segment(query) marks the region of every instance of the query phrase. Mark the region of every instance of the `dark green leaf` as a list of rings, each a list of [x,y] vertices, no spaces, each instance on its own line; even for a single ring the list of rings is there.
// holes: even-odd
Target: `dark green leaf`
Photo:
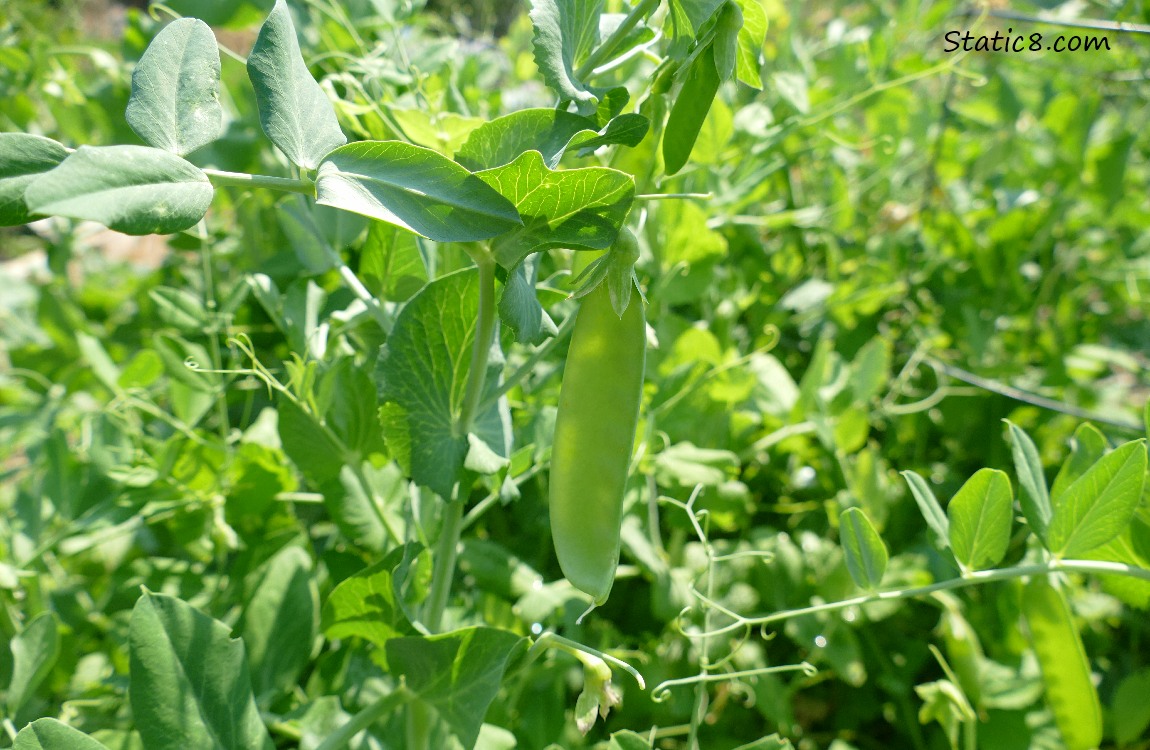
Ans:
[[[309,71],[303,59],[288,6],[284,0],[278,0],[261,29],[247,61],[248,72],[254,88],[262,127],[273,143],[284,152],[295,165],[314,170],[327,153],[347,142],[340,128],[333,105]]]
[[[359,274],[365,285],[378,297],[385,300],[401,302],[408,299],[428,282],[428,273],[416,236],[389,223],[372,221],[361,252]]]
[[[735,73],[739,49],[739,34],[743,24],[743,14],[740,5],[733,0],[729,0],[719,9],[715,28],[714,49],[716,68],[721,81],[730,80]]]
[[[138,146],[119,146],[97,147],[82,146],[53,169],[28,184],[24,197],[31,213],[97,221],[117,231],[134,235],[174,233],[193,226],[204,216],[212,200],[214,192],[206,174],[182,158],[160,149]]]
[[[25,627],[11,639],[9,646],[11,653],[11,675],[7,691],[7,707],[9,716],[15,717],[31,697],[44,679],[50,674],[59,654],[60,644],[58,629],[59,625],[56,616],[50,612],[44,612],[29,621]]]
[[[333,435],[314,417],[286,396],[278,399],[278,429],[284,451],[303,474],[317,484],[321,484],[338,476],[345,462],[343,447]]]
[[[393,675],[404,678],[408,688],[417,694],[420,699],[436,709],[466,750],[474,747],[487,709],[498,693],[508,661],[525,639],[508,631],[484,627],[473,627],[429,637],[407,637],[390,639],[386,644],[387,660]]]
[[[1118,536],[1128,525],[1141,499],[1145,479],[1147,456],[1144,441],[1139,440],[1124,444],[1100,460],[1062,493],[1054,509],[1046,539],[1047,548],[1057,556],[1074,558],[1088,552]]]
[[[513,205],[461,166],[432,150],[399,141],[366,141],[349,144],[329,153],[319,168],[316,185],[318,202],[387,222],[440,242],[457,242],[490,239],[522,224]]]
[[[146,750],[171,750],[175,748],[202,748],[206,750],[270,750],[274,747],[254,702],[242,641],[231,638],[229,628],[174,597],[147,592],[142,595],[133,610],[129,630],[131,666],[130,695],[132,714]]]
[[[31,220],[25,201],[24,194],[27,187],[37,176],[52,169],[65,159],[68,153],[64,146],[48,138],[24,133],[0,133],[0,226],[13,226],[26,223]]]
[[[849,573],[859,588],[875,591],[881,584],[888,560],[888,553],[885,545],[864,512],[859,508],[849,508],[840,514],[840,535]]]
[[[132,91],[126,110],[126,120],[147,144],[182,156],[219,138],[223,131],[223,111],[219,101],[220,59],[215,37],[207,24],[195,18],[181,18],[170,23],[150,43],[133,72]]]
[[[720,80],[715,61],[713,47],[709,46],[694,59],[671,109],[663,136],[662,150],[666,174],[673,175],[687,163],[694,146],[718,89]]]
[[[604,250],[613,244],[634,200],[634,179],[627,174],[603,167],[594,167],[554,171],[547,168],[539,152],[527,151],[509,165],[481,172],[475,175],[513,203],[522,219],[522,226],[494,241],[493,246],[497,261],[506,268],[512,268],[530,253],[554,247]]]
[[[1008,476],[1000,470],[980,469],[964,484],[952,499],[948,507],[950,545],[959,563],[966,570],[980,570],[997,565],[1005,554],[1010,538],[1012,519],[1013,494]]]
[[[12,746],[12,750],[108,750],[106,746],[82,732],[52,718],[41,718],[25,726],[17,735]]]

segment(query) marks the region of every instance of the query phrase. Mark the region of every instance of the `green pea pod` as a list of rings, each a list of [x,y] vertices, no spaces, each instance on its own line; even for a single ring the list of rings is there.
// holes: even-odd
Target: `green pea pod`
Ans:
[[[1031,642],[1039,661],[1046,690],[1046,697],[1067,750],[1092,750],[1098,747],[1102,738],[1102,717],[1099,699],[1091,677],[1090,667],[1080,636],[1074,625],[1068,604],[1063,594],[1043,576],[1031,580],[1023,590],[1023,610],[1029,630]]]
[[[646,343],[645,318],[641,300],[634,296],[621,318],[614,312],[607,283],[602,283],[581,300],[564,371],[551,456],[550,491],[550,513],[553,541],[562,571],[572,585],[592,596],[597,606],[605,602],[612,587],[619,556],[624,491],[636,432],[642,392]]]

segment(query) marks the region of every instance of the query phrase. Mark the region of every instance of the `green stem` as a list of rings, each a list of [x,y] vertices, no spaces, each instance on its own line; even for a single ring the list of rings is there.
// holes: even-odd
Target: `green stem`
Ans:
[[[661,0],[641,0],[631,10],[611,35],[593,51],[575,73],[576,77],[584,79],[596,68],[611,58],[619,46],[641,19],[652,13],[660,4]]]
[[[477,413],[485,383],[488,360],[496,324],[495,278],[495,259],[485,246],[475,246],[469,249],[469,253],[476,263],[479,273],[479,308],[471,360],[464,398],[456,428],[456,436],[463,437],[469,433]]]
[[[481,412],[493,406],[499,399],[521,383],[525,378],[533,372],[536,365],[550,354],[559,344],[563,342],[573,329],[577,318],[577,314],[571,314],[564,321],[558,329],[555,335],[548,339],[538,347],[526,361],[504,380],[495,393],[481,402],[478,412]]]
[[[436,548],[431,589],[428,599],[424,625],[432,634],[439,630],[450,592],[462,528],[462,514],[464,503],[461,497],[456,496],[447,503],[442,526]],[[457,494],[461,494],[457,488]]]
[[[340,750],[347,747],[356,734],[372,725],[381,718],[402,705],[411,701],[415,696],[402,685],[360,711],[345,724],[328,736],[315,750]]]
[[[315,197],[315,184],[309,180],[288,178],[232,172],[210,169],[201,170],[208,176],[213,185],[218,187],[229,186],[246,188],[259,187],[286,192],[298,193]]]
[[[751,627],[759,627],[800,616],[832,611],[883,601],[915,598],[941,591],[958,589],[992,582],[1060,572],[1091,574],[1112,574],[1129,576],[1150,582],[1150,569],[1110,561],[1072,560],[1053,559],[1046,562],[993,570],[973,571],[962,577],[923,586],[878,592],[848,599],[779,612],[764,616],[748,618],[737,616],[734,623],[707,632],[692,634],[693,637],[710,637]],[[694,595],[709,605],[720,606],[696,591]]]

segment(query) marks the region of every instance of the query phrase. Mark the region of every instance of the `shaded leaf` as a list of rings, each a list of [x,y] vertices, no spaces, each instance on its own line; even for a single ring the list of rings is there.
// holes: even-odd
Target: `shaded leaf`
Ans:
[[[1052,502],[1057,502],[1063,492],[1104,456],[1109,447],[1106,439],[1099,430],[1089,423],[1083,423],[1076,429],[1073,437],[1071,454],[1062,464],[1051,489]]]
[[[289,9],[284,0],[278,0],[261,29],[247,61],[248,73],[254,88],[262,128],[269,138],[295,165],[308,169],[315,169],[326,154],[347,142],[338,122],[334,107],[321,87],[312,76],[303,59]]]
[[[174,748],[202,748],[206,750],[270,750],[274,748],[252,696],[243,642],[230,637],[230,628],[173,597],[145,592],[133,608],[129,630],[131,670],[130,701],[136,725],[146,750],[170,750]]]
[[[676,174],[687,163],[719,87],[720,80],[715,60],[713,47],[709,46],[695,58],[688,70],[687,76],[672,106],[663,136],[662,150],[666,175]]]
[[[140,137],[150,145],[182,156],[219,138],[223,131],[223,111],[219,101],[219,92],[221,64],[216,40],[209,26],[196,18],[180,18],[165,26],[148,46],[133,72],[131,94],[126,111],[127,122]]]
[[[527,150],[539,151],[548,167],[555,169],[564,153],[579,147],[582,153],[605,145],[618,144],[634,146],[641,142],[649,127],[647,118],[638,114],[625,114],[614,117],[602,128],[591,118],[556,109],[541,108],[521,110],[489,121],[474,130],[456,156],[460,164],[472,170],[490,169],[510,163]]]
[[[1026,433],[1016,425],[1007,421],[1016,474],[1021,488],[1020,503],[1024,515],[1032,529],[1041,538],[1045,535],[1052,513],[1052,508],[1041,461],[1034,443]]]
[[[430,149],[398,141],[365,141],[346,145],[328,154],[319,167],[316,184],[317,202],[390,223],[439,242],[458,242],[488,239],[517,227],[521,222],[514,206],[481,180],[453,161]]]
[[[86,734],[52,718],[41,718],[25,726],[17,735],[12,746],[12,750],[107,750],[106,746]]]
[[[9,716],[14,717],[24,706],[55,665],[60,649],[57,617],[51,612],[43,612],[28,622],[23,629],[12,638],[9,645],[11,653],[11,675],[8,686],[6,702]]]
[[[174,233],[195,225],[205,214],[212,200],[214,191],[206,175],[199,169],[182,158],[161,149],[127,145],[102,147],[83,146],[71,154],[54,169],[29,183],[24,196],[30,213],[96,221],[125,234],[137,235]]]
[[[900,473],[906,480],[916,503],[924,519],[928,525],[935,533],[939,546],[944,549],[950,546],[949,527],[949,520],[926,480],[916,473],[908,470]]]
[[[68,153],[64,146],[51,139],[24,133],[0,133],[0,226],[13,226],[26,223],[31,220],[24,198],[26,188],[39,175],[52,169],[65,159]]]
[[[840,535],[848,570],[852,578],[859,587],[868,590],[876,590],[881,584],[888,560],[888,552],[881,538],[863,511],[858,508],[847,508],[840,516]]]

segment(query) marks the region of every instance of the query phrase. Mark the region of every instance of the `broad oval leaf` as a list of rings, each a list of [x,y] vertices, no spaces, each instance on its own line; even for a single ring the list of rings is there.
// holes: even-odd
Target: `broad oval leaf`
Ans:
[[[1052,514],[1051,502],[1041,461],[1036,447],[1030,437],[1018,426],[1007,420],[1015,471],[1021,487],[1020,503],[1025,519],[1040,539],[1044,536]]]
[[[459,242],[489,239],[522,225],[514,205],[465,168],[430,149],[398,141],[365,141],[345,145],[328,154],[319,167],[316,183],[317,202],[390,223],[439,242]]]
[[[490,169],[508,164],[528,150],[539,151],[549,168],[555,168],[564,154],[574,148],[591,149],[610,144],[634,146],[641,142],[649,127],[648,118],[637,114],[623,114],[612,119],[601,130],[594,119],[549,107],[516,111],[485,123],[474,130],[456,155],[458,162],[470,170]]]
[[[885,545],[864,511],[859,508],[847,508],[840,516],[840,535],[849,573],[857,585],[861,588],[874,591],[880,586],[888,561],[888,552]]]
[[[144,592],[133,609],[129,627],[130,673],[129,697],[135,722],[146,750],[170,750],[174,748],[202,748],[206,750],[272,750],[273,745],[254,702],[243,642],[230,636],[230,628],[174,597]]]
[[[959,563],[966,570],[979,570],[996,565],[1005,554],[1010,538],[1012,519],[1013,494],[1009,479],[1003,471],[982,468],[964,484],[952,499],[947,509],[951,547]]]
[[[1061,557],[1077,557],[1106,543],[1120,534],[1127,527],[1142,497],[1147,464],[1147,456],[1144,440],[1138,440],[1124,444],[1105,456],[1059,495],[1048,530],[1046,540],[1047,548],[1054,554]]]
[[[633,177],[622,172],[604,167],[592,167],[554,171],[547,168],[541,155],[535,151],[527,151],[510,164],[475,174],[513,204],[522,218],[522,226],[497,239],[493,244],[496,260],[510,270],[529,254],[553,247],[605,250],[612,245],[633,204],[635,187]]]
[[[221,63],[215,37],[207,24],[195,18],[181,18],[170,23],[149,44],[132,74],[132,90],[126,111],[126,118],[130,126],[148,144],[182,156],[219,138],[223,130],[223,111],[219,101]]]
[[[24,196],[27,186],[40,175],[56,167],[68,154],[68,150],[56,141],[36,135],[21,133],[0,133],[0,226],[13,226],[26,223],[31,220]]]
[[[11,660],[11,669],[6,702],[8,715],[14,717],[27,702],[55,665],[60,649],[57,617],[51,612],[44,612],[34,618],[10,640]]]
[[[284,0],[278,0],[261,29],[247,61],[249,77],[254,87],[261,125],[271,141],[296,165],[308,169],[315,169],[326,154],[347,142],[338,122],[334,107],[322,88],[312,76],[304,62],[288,7]]]
[[[526,640],[512,632],[488,627],[471,627],[435,636],[394,638],[386,642],[387,661],[394,676],[403,678],[408,689],[415,693],[421,701],[435,708],[465,748],[473,748],[476,744],[486,711],[498,693],[506,667],[511,658]]]
[[[104,147],[83,146],[63,160],[57,167],[34,180],[26,189],[25,198],[30,212],[96,221],[125,234],[135,235],[175,233],[195,225],[205,214],[215,193],[206,175],[191,163],[178,156],[156,148],[125,145]]]
[[[106,746],[86,734],[52,718],[41,718],[25,726],[17,735],[12,746],[12,750],[107,750]]]

